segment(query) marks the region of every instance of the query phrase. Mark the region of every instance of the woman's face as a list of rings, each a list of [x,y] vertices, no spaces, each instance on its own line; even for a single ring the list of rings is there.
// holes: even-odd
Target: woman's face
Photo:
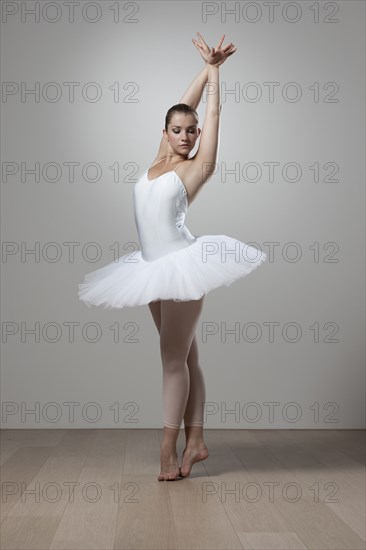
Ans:
[[[191,114],[179,113],[174,113],[168,126],[168,132],[164,128],[164,133],[170,145],[175,152],[182,155],[186,154],[188,156],[189,152],[194,148],[197,139],[201,131],[198,127],[195,117]]]

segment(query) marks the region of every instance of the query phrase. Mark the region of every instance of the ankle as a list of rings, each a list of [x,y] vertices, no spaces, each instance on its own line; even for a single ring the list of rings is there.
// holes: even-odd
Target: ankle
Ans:
[[[206,447],[206,445],[202,437],[188,437],[186,440],[186,448],[191,448]]]
[[[161,450],[168,451],[172,451],[170,452],[175,453],[176,451],[176,443],[177,442],[168,440],[164,441],[164,439],[161,444]]]
[[[176,447],[177,441],[179,435],[180,429],[171,428],[164,426],[164,430],[163,435],[161,446],[164,450],[168,450],[170,449],[174,452],[176,451]]]
[[[196,446],[204,443],[203,440],[203,426],[199,426],[190,425],[186,426],[185,425],[186,445],[191,445]]]

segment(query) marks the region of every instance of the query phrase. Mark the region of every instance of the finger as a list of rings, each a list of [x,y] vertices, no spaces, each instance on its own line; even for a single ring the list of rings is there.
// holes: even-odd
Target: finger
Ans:
[[[216,48],[219,49],[221,46],[224,40],[225,36],[226,35],[223,35]]]
[[[207,47],[208,47],[208,46],[204,40],[202,36],[198,31],[197,34],[199,37],[202,43]]]
[[[199,49],[201,51],[204,49],[202,45],[193,39],[192,40],[197,49]]]
[[[199,43],[198,41],[198,43],[203,52],[208,53],[210,52],[210,48],[209,47],[202,38],[200,34]],[[199,33],[197,33],[198,34],[199,36]]]
[[[198,31],[197,34],[199,43],[203,46],[204,42],[200,34],[199,33]]]
[[[233,45],[231,42],[230,44],[224,47],[223,50],[224,52],[231,48]]]

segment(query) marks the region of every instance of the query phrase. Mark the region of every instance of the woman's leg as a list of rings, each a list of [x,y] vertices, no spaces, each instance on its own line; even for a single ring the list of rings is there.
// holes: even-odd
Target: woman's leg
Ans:
[[[195,335],[192,341],[187,360],[190,378],[190,390],[184,416],[184,422],[185,428],[196,426],[203,427],[204,406],[205,404],[206,392],[204,378],[202,370],[199,364],[198,346],[196,337]]]
[[[184,423],[187,439],[189,439],[189,434],[193,431],[189,429],[194,426],[199,426],[203,427],[203,418],[206,396],[206,388],[202,370],[199,364],[198,357],[198,348],[196,336],[194,336],[188,353],[187,362],[189,373],[190,385],[186,409],[184,413]],[[149,303],[150,311],[159,334],[160,334],[161,316],[161,300]]]
[[[176,479],[177,470],[176,455],[176,442],[180,429],[179,419],[182,415],[181,411],[184,407],[185,402],[184,418],[186,437],[186,446],[184,450],[181,475],[185,477],[189,475],[193,463],[207,458],[208,454],[207,448],[203,441],[203,417],[205,398],[205,387],[203,374],[198,362],[198,347],[194,333],[203,302],[203,297],[199,300],[191,301],[194,307],[176,308],[177,314],[173,308],[166,309],[165,324],[171,331],[165,329],[165,337],[178,351],[180,347],[183,353],[171,351],[163,352],[168,348],[161,337],[161,355],[167,357],[167,362],[163,363],[163,395],[166,396],[170,388],[173,397],[164,401],[164,438],[162,446],[161,469],[160,479]],[[190,326],[193,334],[186,361],[188,368],[188,398],[186,386],[186,369],[182,367],[175,382],[179,381],[179,374],[183,383],[178,389],[182,401],[178,408],[174,405],[175,385],[169,384],[169,370],[164,369],[164,364],[169,368],[169,356],[176,356],[182,356],[181,365],[186,354],[186,343],[188,337],[188,345],[191,335],[189,328]],[[162,316],[162,310],[161,301],[149,302],[149,307],[159,334],[161,334]],[[177,304],[188,304],[188,302],[165,301],[164,303]],[[189,329],[183,332],[179,330],[182,325]],[[184,336],[177,338],[181,345],[176,346],[177,334]],[[168,418],[168,414],[173,414],[173,420]],[[173,411],[171,406],[173,400]],[[171,412],[166,412],[167,408]]]
[[[162,301],[161,307],[160,349],[163,368],[163,392],[164,414],[164,426],[171,428],[180,429],[186,408],[190,389],[190,380],[187,360],[195,332],[196,327],[203,304],[203,297],[199,300],[176,302],[172,300]]]
[[[202,370],[199,364],[198,349],[196,336],[194,335],[187,358],[187,362],[190,378],[190,385],[188,398],[184,416],[184,422],[187,439],[189,439],[190,428],[194,426],[203,427],[203,420],[206,392],[204,378]],[[161,301],[157,301],[155,302],[150,302],[149,307],[155,324],[160,336],[161,324]]]
[[[177,430],[164,427],[164,440],[161,449],[161,472],[157,479],[162,480],[175,480],[177,476],[177,471],[176,456],[175,446],[177,437]],[[155,301],[148,304],[155,324],[160,336],[161,326],[161,301]],[[170,459],[171,451],[172,447],[175,452],[173,460]],[[164,472],[171,472],[168,474],[162,472]]]
[[[203,438],[203,422],[205,399],[206,395],[204,378],[202,370],[199,364],[199,359],[198,346],[196,336],[194,336],[191,346],[187,361],[190,375],[190,391],[184,417],[186,440],[186,445],[183,452],[182,463],[179,474],[183,477],[188,477],[191,471],[192,465],[196,462],[206,459],[208,456],[208,450]]]

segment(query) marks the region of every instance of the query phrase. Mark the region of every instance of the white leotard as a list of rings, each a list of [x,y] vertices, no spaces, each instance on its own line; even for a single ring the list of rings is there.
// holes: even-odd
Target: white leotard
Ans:
[[[151,261],[180,249],[190,246],[196,239],[184,224],[188,206],[187,191],[176,171],[181,162],[175,169],[150,180],[148,178],[148,168],[142,175],[134,187],[134,217],[141,247],[142,258],[146,261]]]

